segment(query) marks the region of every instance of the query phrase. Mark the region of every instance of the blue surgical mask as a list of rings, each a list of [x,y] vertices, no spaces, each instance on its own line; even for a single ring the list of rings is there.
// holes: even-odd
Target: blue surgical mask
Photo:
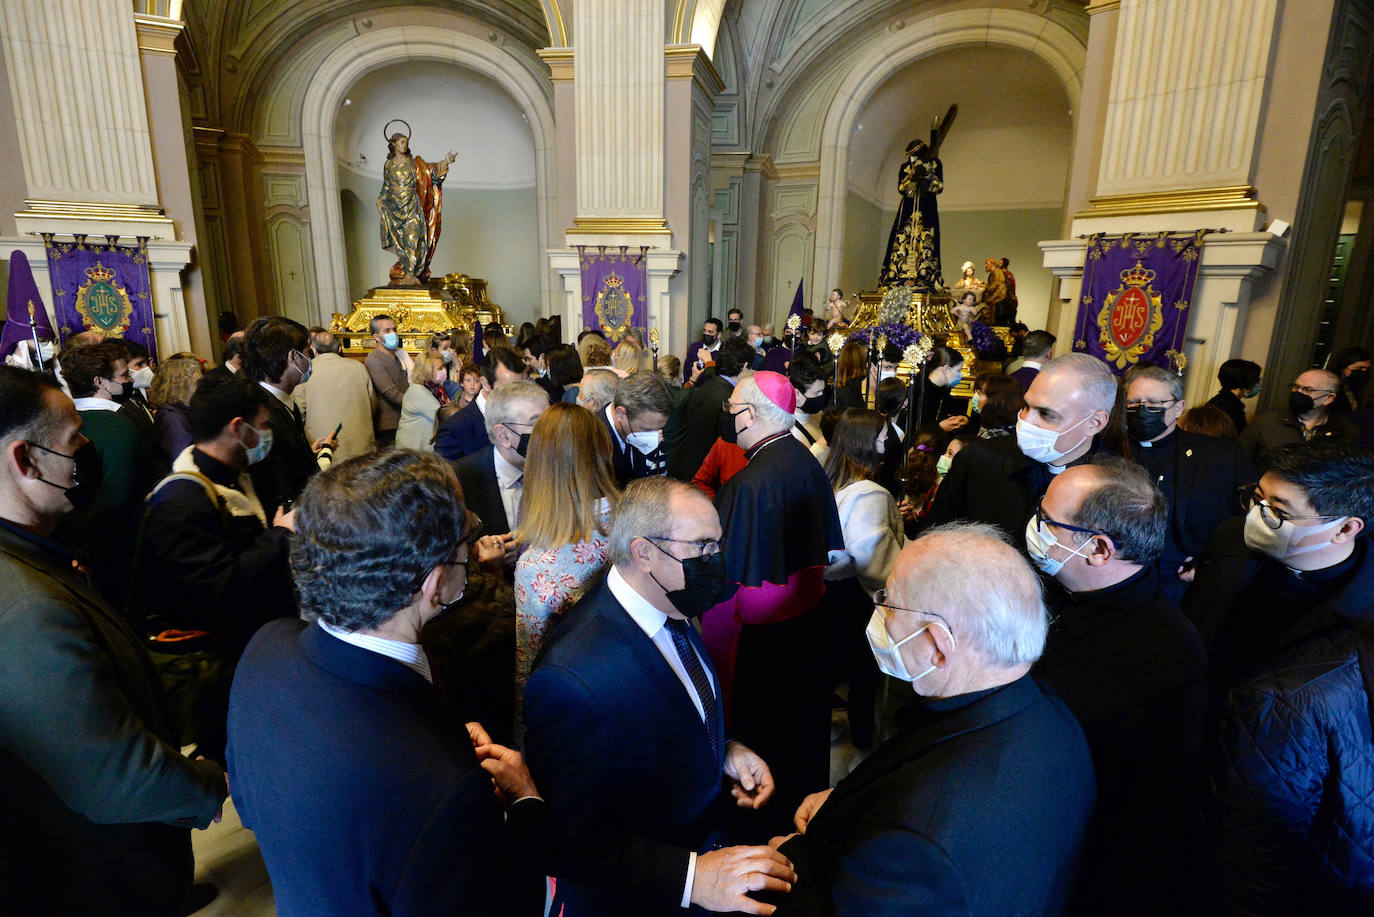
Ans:
[[[258,441],[254,446],[247,446],[240,439],[239,443],[245,450],[248,464],[253,465],[262,461],[269,453],[273,444],[273,433],[271,429],[257,429]]]
[[[401,341],[398,333],[393,331],[383,335],[383,343],[386,348],[390,350],[395,350],[399,348]]]

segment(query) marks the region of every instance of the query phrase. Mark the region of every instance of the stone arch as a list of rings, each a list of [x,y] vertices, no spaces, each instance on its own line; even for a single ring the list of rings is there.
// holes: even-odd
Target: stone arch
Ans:
[[[1073,109],[1077,113],[1086,63],[1086,47],[1067,29],[1039,15],[1004,9],[980,9],[949,12],[922,18],[897,31],[889,31],[845,61],[846,73],[833,95],[822,130],[813,277],[838,277],[843,253],[848,153],[845,141],[866,101],[890,76],[912,62],[943,51],[974,45],[998,45],[1027,51],[1043,59],[1063,81]]]
[[[311,232],[321,317],[327,319],[331,311],[344,310],[349,288],[338,178],[334,162],[334,119],[347,90],[364,74],[391,63],[412,60],[431,60],[454,64],[476,71],[496,82],[512,98],[528,120],[535,147],[538,252],[546,252],[556,233],[553,199],[557,187],[554,118],[547,89],[522,62],[503,47],[459,31],[440,32],[396,26],[359,35],[332,51],[313,74],[302,106],[302,132],[309,199]],[[559,296],[556,279],[546,267],[540,267],[541,314],[549,314]]]

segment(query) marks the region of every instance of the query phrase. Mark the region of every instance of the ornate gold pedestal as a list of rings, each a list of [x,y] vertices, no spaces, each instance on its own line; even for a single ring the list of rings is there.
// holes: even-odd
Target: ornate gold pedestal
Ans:
[[[387,315],[395,321],[405,349],[413,353],[425,349],[431,334],[437,331],[465,330],[471,332],[474,323],[504,322],[501,308],[486,299],[486,281],[461,274],[450,274],[428,286],[414,287],[378,286],[353,303],[353,311],[346,316],[340,313],[334,313],[330,328],[336,335],[348,337],[345,353],[364,354],[375,346],[368,331],[369,323],[376,315]]]

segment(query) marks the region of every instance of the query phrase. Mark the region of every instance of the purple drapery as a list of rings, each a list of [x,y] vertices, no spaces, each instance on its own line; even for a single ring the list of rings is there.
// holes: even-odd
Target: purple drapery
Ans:
[[[141,343],[153,355],[157,354],[151,296],[146,237],[137,237],[134,244],[118,245],[118,236],[106,236],[103,243],[92,242],[84,235],[73,235],[73,242],[56,242],[52,233],[43,233],[43,239],[47,254],[59,334],[63,340],[76,333],[91,329],[107,336]]]
[[[616,344],[629,328],[638,328],[647,340],[647,246],[632,250],[627,246],[578,246],[582,295],[582,320],[584,328],[600,329],[608,341]]]
[[[1094,234],[1088,239],[1081,299],[1075,328],[1073,349],[1103,359],[1119,376],[1134,365],[1156,365],[1181,373],[1186,363],[1183,352],[1189,308],[1198,271],[1204,235],[1212,230],[1203,229],[1188,233],[1127,234],[1116,236]]]

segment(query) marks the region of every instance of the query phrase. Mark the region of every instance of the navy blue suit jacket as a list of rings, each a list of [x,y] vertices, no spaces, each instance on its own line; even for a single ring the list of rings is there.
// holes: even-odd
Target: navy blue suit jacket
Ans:
[[[841,781],[809,823],[806,832],[779,848],[793,863],[800,879],[789,894],[776,896],[778,917],[833,915],[901,917],[918,914],[992,917],[1062,914],[1068,904],[1095,797],[1092,761],[1081,729],[1065,706],[1026,675],[1002,688],[976,695],[928,702],[917,712],[918,721],[876,750]]]
[[[558,898],[566,917],[647,917],[680,914],[690,851],[705,852],[723,843],[726,800],[722,788],[722,757],[714,752],[701,717],[681,681],[654,644],[618,602],[604,580],[569,610],[546,644],[525,691],[526,758],[537,785],[549,805],[553,839],[553,874],[558,877]],[[722,723],[718,684],[703,643],[693,630],[690,639],[710,672],[716,692],[716,724]],[[725,744],[718,724],[718,748]]]
[[[462,488],[465,506],[479,516],[483,523],[481,536],[509,533],[514,527],[507,517],[494,464],[494,447],[488,447],[454,462],[455,472]]]
[[[447,419],[436,430],[435,451],[445,459],[452,462],[485,449],[491,445],[485,426],[484,417],[475,400]]]
[[[228,757],[232,794],[244,825],[255,831],[273,886],[279,915],[534,914],[541,913],[545,804],[530,799],[514,806],[506,823],[487,774],[478,764],[463,723],[434,686],[401,663],[341,641],[314,625],[283,619],[268,623],[254,636],[236,670],[230,703]]]

